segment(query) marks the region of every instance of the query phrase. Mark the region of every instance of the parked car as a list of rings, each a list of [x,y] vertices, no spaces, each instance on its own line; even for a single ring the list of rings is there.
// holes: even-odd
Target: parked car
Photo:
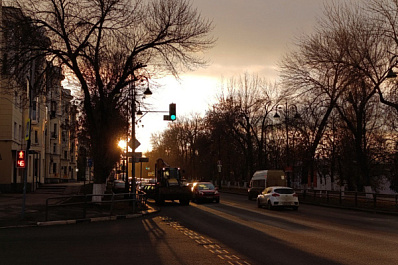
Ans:
[[[112,190],[116,193],[117,192],[123,192],[125,189],[125,181],[124,181],[120,179],[115,179],[113,182]]]
[[[293,210],[298,210],[299,204],[298,196],[293,189],[289,187],[279,186],[271,186],[273,187],[268,187],[261,193],[257,197],[257,204],[260,209],[263,206],[267,206],[269,210],[277,207],[282,207],[280,208],[289,207],[295,209]]]
[[[209,201],[219,203],[220,199],[220,195],[218,189],[210,182],[194,182],[191,189],[193,194],[192,195],[192,201],[194,202]]]

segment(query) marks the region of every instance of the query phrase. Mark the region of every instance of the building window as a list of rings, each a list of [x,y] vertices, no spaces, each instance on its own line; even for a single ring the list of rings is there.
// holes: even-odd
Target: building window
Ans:
[[[54,118],[56,113],[56,103],[55,101],[51,101],[50,116],[52,118]]]
[[[51,134],[51,138],[57,138],[57,125],[58,124],[54,123],[53,128],[53,130]]]
[[[67,159],[67,151],[64,151],[64,159]]]
[[[53,174],[57,173],[57,164],[55,163],[53,163],[53,169],[52,167],[53,171],[52,173],[55,173]]]
[[[17,107],[19,102],[18,101],[19,97],[18,92],[15,91],[14,94],[14,107],[16,108]]]
[[[33,121],[37,121],[38,120],[37,113],[37,98],[35,98],[32,103],[32,119]]]
[[[39,143],[38,136],[38,132],[36,129],[34,132],[34,143],[37,144]]]
[[[56,154],[57,152],[57,145],[55,142],[53,145],[53,154]]]
[[[18,130],[17,129],[17,124],[18,123],[14,122],[14,140],[15,140],[19,139],[17,137]]]

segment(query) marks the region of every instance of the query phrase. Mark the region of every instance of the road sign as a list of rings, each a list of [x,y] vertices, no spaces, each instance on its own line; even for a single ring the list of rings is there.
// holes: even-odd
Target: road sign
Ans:
[[[138,162],[149,162],[149,158],[145,157],[141,157],[141,159],[140,157]]]
[[[136,138],[135,141],[135,149],[139,147],[141,144]],[[132,143],[133,142],[129,141],[128,145],[132,150],[133,148],[132,147]]]
[[[134,155],[135,158],[141,158],[142,156],[142,152],[134,152]],[[133,153],[131,152],[130,152],[126,155],[130,157],[133,155]]]

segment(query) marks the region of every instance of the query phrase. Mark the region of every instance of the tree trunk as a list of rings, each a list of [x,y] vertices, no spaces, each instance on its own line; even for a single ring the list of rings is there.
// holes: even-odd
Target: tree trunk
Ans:
[[[98,184],[94,183],[93,186],[93,191],[92,202],[101,202],[103,197],[104,192],[105,194],[106,184]]]

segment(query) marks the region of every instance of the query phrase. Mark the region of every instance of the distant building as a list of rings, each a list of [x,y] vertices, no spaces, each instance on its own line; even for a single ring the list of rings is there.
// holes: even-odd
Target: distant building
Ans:
[[[48,170],[45,175],[45,182],[49,183],[56,182],[75,181],[77,178],[76,170],[77,166],[77,147],[76,124],[76,118],[77,110],[76,106],[72,104],[73,98],[71,94],[71,91],[62,87],[61,82],[64,78],[61,72],[61,69],[53,66],[49,68],[51,79],[47,83],[48,88],[47,97],[47,108],[49,111],[49,118],[46,127],[46,167]]]

